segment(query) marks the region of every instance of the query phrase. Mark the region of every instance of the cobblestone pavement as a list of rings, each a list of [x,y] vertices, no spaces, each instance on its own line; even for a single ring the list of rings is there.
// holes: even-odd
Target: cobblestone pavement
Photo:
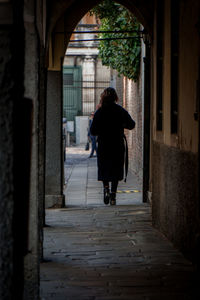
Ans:
[[[134,193],[123,193],[123,199],[119,199],[120,205],[112,206],[104,206],[100,200],[100,196],[91,195],[88,190],[81,206],[81,201],[75,198],[76,202],[62,209],[46,209],[46,222],[49,227],[44,228],[44,257],[47,261],[41,264],[41,299],[68,300],[178,300],[199,300],[199,287],[197,283],[193,266],[180,254],[164,236],[151,226],[151,210],[149,205],[141,203],[140,199],[129,200],[130,196],[134,198]],[[78,161],[78,165],[90,172],[95,166],[92,158],[89,162],[82,150],[83,162]],[[96,180],[92,181],[87,182],[87,189],[96,187]],[[77,165],[76,159],[78,154],[74,154],[73,158],[75,162],[70,164],[75,171]],[[87,196],[96,197],[97,201],[87,201]],[[76,176],[71,174],[66,181],[68,187],[71,179]],[[80,176],[80,168],[76,175]],[[132,201],[131,205],[124,204]],[[129,181],[128,187],[132,188]],[[122,184],[121,189],[126,186]]]

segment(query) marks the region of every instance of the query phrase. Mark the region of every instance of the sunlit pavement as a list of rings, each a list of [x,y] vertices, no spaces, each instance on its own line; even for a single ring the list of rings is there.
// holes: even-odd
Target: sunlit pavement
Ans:
[[[83,147],[71,147],[66,149],[65,177],[66,187],[64,192],[65,194],[65,202],[66,206],[72,206],[76,205],[83,206],[91,206],[104,205],[103,200],[103,193],[102,182],[97,181],[97,157],[89,158],[89,151],[85,151]],[[117,205],[121,205],[138,204],[142,202],[142,191],[141,184],[135,176],[129,172],[127,182],[121,181],[119,183],[117,197]]]

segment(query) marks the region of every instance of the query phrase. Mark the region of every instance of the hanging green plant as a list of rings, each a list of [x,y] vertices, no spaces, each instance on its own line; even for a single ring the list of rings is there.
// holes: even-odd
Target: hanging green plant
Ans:
[[[98,38],[136,37],[132,39],[102,40],[99,44],[99,56],[102,60],[102,64],[110,67],[118,71],[118,73],[123,75],[132,80],[137,81],[139,76],[140,70],[140,65],[141,43],[136,32],[132,32],[130,33],[100,33]],[[91,13],[96,15],[101,21],[100,31],[115,31],[122,30],[127,31],[140,30],[140,25],[136,18],[124,7],[119,4],[109,0],[105,0],[94,8],[92,9]]]

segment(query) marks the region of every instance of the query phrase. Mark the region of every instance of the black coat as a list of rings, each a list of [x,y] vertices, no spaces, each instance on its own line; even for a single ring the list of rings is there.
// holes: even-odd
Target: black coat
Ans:
[[[124,138],[124,128],[131,130],[135,127],[135,123],[127,111],[115,102],[104,107],[99,108],[96,112],[90,129],[92,134],[93,135],[98,136],[98,150],[97,154],[98,166],[98,180],[103,181],[103,180],[107,181],[122,180],[124,173],[124,157],[125,153]]]

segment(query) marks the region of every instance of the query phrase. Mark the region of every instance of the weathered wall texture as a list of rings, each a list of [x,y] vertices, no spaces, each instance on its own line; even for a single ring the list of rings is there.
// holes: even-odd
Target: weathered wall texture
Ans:
[[[164,44],[163,77],[163,131],[156,131],[156,60],[154,59],[153,65],[154,69],[153,102],[153,115],[152,122],[153,134],[152,155],[151,159],[152,165],[151,173],[152,189],[152,203],[153,221],[154,225],[166,234],[178,248],[182,250],[188,257],[195,259],[195,252],[199,251],[200,219],[199,203],[198,164],[198,122],[194,117],[195,112],[198,110],[199,100],[198,92],[199,88],[198,80],[200,75],[198,70],[200,45],[199,37],[197,27],[199,20],[199,15],[200,5],[199,1],[181,1],[180,4],[179,57],[178,106],[178,130],[176,134],[171,134],[171,79],[170,18],[170,1],[165,1]],[[153,46],[153,54],[156,58],[156,50]]]
[[[11,51],[11,31],[8,27],[7,30],[0,29],[0,61],[2,62],[0,65],[0,146],[1,144],[0,153],[0,299],[9,299],[10,291],[12,284],[13,262],[12,263],[13,249],[13,235],[12,228],[14,203],[13,202],[13,173],[12,175],[13,167],[13,160],[11,157],[13,154],[13,129],[12,122],[13,106],[12,89],[13,83],[11,79],[11,60],[12,56]]]
[[[195,248],[198,246],[200,236],[199,233],[200,228],[199,217],[198,188],[198,155],[190,152],[181,151],[176,148],[170,147],[166,145],[154,142],[153,145],[153,158],[154,163],[153,182],[153,199],[152,203],[153,211],[153,224],[166,235],[167,235],[170,240],[189,257],[197,255]]]
[[[44,38],[48,36],[48,45],[52,44],[47,59],[52,70],[60,70],[60,62],[65,52],[67,44],[67,39],[65,35],[50,36],[54,27],[57,31],[72,30],[84,14],[99,1],[61,0],[47,1],[49,28],[45,31],[45,20],[37,25],[36,5],[46,3],[38,0],[20,1],[5,1],[0,2],[0,160],[0,296],[1,300],[14,299],[22,299],[24,294],[24,299],[39,299],[39,247],[38,208],[38,150],[38,122],[39,56],[39,37]],[[178,133],[171,135],[170,126],[170,88],[170,5],[173,1],[165,0],[165,11],[163,89],[163,131],[159,133],[156,129],[156,21],[154,31],[152,62],[153,69],[152,84],[152,143],[151,154],[152,208],[154,225],[165,233],[175,244],[179,248],[191,258],[199,251],[199,175],[198,170],[199,156],[199,120],[195,120],[194,115],[199,108],[199,64],[200,42],[199,38],[200,2],[196,0],[188,0],[180,1],[180,21],[179,86],[179,92]],[[62,154],[61,137],[62,133],[61,112],[62,103],[56,101],[61,101],[61,73],[51,73],[51,87],[48,91],[51,102],[50,111],[47,111],[50,125],[47,130],[48,140],[52,147],[47,149],[47,163],[49,170],[49,179],[48,194],[62,195]],[[137,143],[135,134],[141,136],[140,120],[137,115],[131,113],[133,109],[140,112],[139,103],[133,101],[135,94],[133,90],[133,84],[125,80],[127,107],[136,122],[136,130],[128,138],[129,142],[130,156],[136,151],[135,157],[141,154],[140,147],[135,148]],[[154,17],[152,1],[143,0],[139,1],[120,0],[119,2],[136,11],[140,21],[144,20],[147,28],[151,28],[151,24]],[[139,170],[139,158],[132,164],[130,158],[130,167]],[[32,131],[29,130],[31,115],[31,110],[33,119]],[[140,85],[136,87],[137,95],[141,96]],[[51,185],[51,176],[58,176],[52,180],[58,185]],[[45,32],[38,32],[38,28],[43,28]],[[64,18],[65,8],[67,11]]]
[[[27,230],[24,225],[25,225],[27,210],[25,210],[28,200],[29,170],[29,156],[27,146],[30,142],[30,136],[27,142],[26,129],[30,135],[28,124],[23,121],[30,119],[30,115],[25,115],[26,109],[24,108],[23,89],[23,82],[24,76],[23,72],[24,58],[24,32],[22,15],[23,13],[23,4],[19,2],[18,5],[9,3],[0,3],[0,299],[13,299],[13,294],[17,299],[22,299],[24,282],[23,263],[24,255],[26,246]]]
[[[124,77],[124,91],[123,104],[130,114],[136,123],[135,129],[131,130],[132,131],[126,130],[127,139],[129,150],[129,167],[132,172],[136,174],[141,184],[142,183],[143,171],[142,173],[143,163],[143,116],[142,85],[142,73],[139,78],[138,82],[135,82]]]
[[[24,264],[25,281],[24,294],[25,299],[37,299],[39,296],[39,292],[38,288],[39,284],[39,238],[38,231],[39,233],[38,220],[39,217],[38,212],[38,139],[38,118],[39,88],[38,90],[39,84],[38,77],[39,71],[38,67],[39,47],[39,43],[35,19],[35,13],[36,3],[28,1],[24,3],[24,16],[25,38],[25,56],[24,71],[26,75],[24,82],[24,94],[27,99],[31,99],[33,106],[33,120],[31,136],[32,140],[31,147],[31,156],[30,161],[31,165],[30,180],[29,209],[28,214],[28,226],[29,230],[28,235],[28,252],[25,257]]]
[[[62,206],[64,201],[63,196],[63,171],[64,157],[62,143],[62,75],[61,71],[48,71],[47,78],[47,98],[46,137],[46,180],[45,187],[46,203],[46,207],[50,207],[54,205]]]
[[[34,210],[30,211],[36,203],[36,198],[32,197],[32,206],[29,206],[30,168],[31,128],[32,99],[24,97],[24,87],[27,88],[30,83],[27,75],[24,84],[25,46],[25,36],[23,14],[23,2],[18,0],[18,3],[12,3],[0,4],[0,66],[0,133],[1,140],[0,145],[0,174],[0,213],[0,250],[0,299],[22,299],[27,282],[23,272],[29,266],[24,262],[24,258],[29,251],[30,264],[35,269],[30,273],[37,276],[35,283],[34,290],[30,295],[37,298],[38,294],[38,268],[39,260],[33,258],[38,252],[34,253],[34,245],[37,249],[37,238],[32,238],[37,230],[36,225],[37,215]],[[37,78],[37,71],[33,67],[33,72]],[[33,239],[29,245],[28,235]],[[30,96],[26,89],[26,97]],[[34,65],[34,59],[37,58],[38,52],[32,62]],[[33,88],[33,92],[37,95],[37,93]]]
[[[180,7],[180,64],[179,97],[179,112],[180,116],[179,121],[179,126],[178,143],[182,149],[196,153],[198,150],[198,122],[195,120],[194,115],[198,108],[199,94],[199,82],[197,83],[200,77],[199,71],[200,47],[200,38],[199,29],[197,28],[200,18],[200,2],[192,0],[193,1],[182,1]]]

